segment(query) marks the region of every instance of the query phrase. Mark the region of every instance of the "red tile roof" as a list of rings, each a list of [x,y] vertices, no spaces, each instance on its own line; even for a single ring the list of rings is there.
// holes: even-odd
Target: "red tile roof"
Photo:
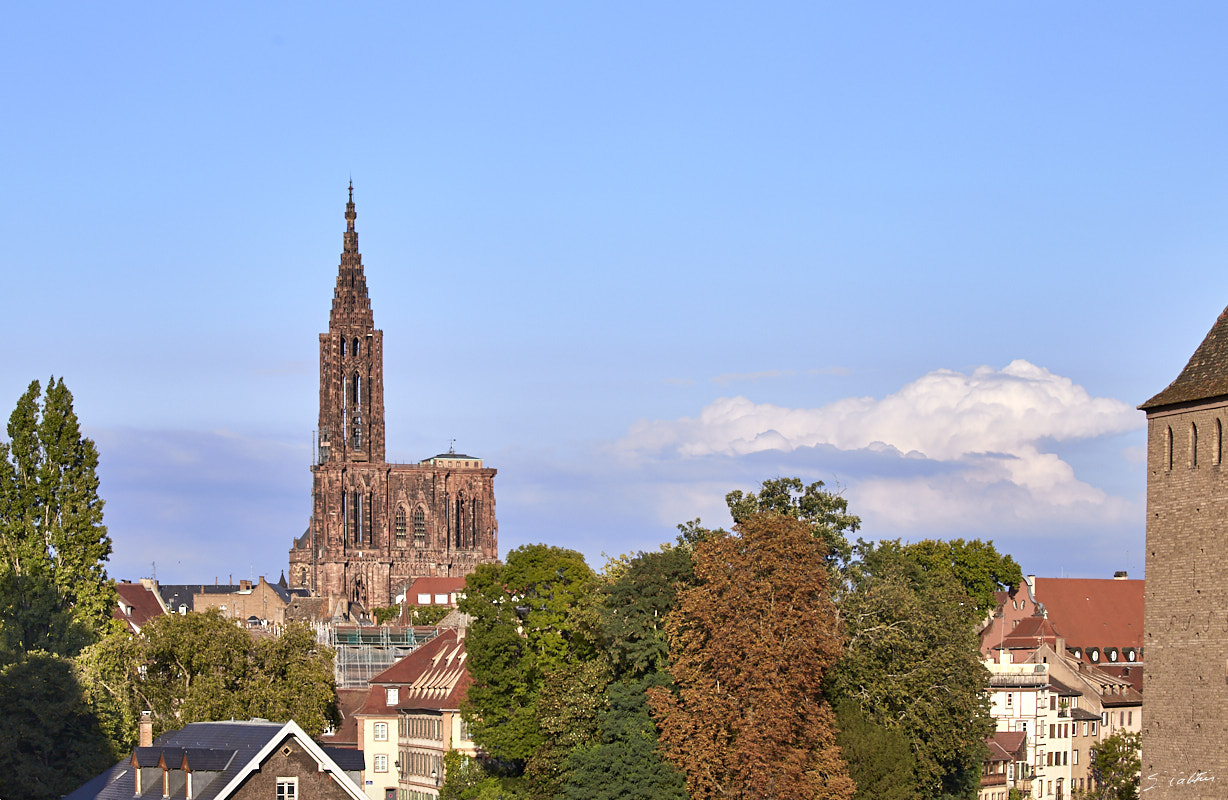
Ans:
[[[1067,646],[1081,648],[1128,647],[1139,648],[1143,646],[1144,580],[1049,578],[1035,578],[1036,602],[1043,604],[1050,620],[1065,639]]]
[[[1026,739],[1026,732],[1020,731],[997,731],[986,742],[991,752],[990,761],[1009,760],[1014,760],[1019,757],[1026,757],[1023,750]]]

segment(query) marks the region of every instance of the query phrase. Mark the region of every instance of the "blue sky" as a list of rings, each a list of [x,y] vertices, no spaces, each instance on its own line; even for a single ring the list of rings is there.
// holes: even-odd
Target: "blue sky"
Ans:
[[[537,540],[577,548],[590,559],[658,545],[688,518],[726,525],[723,494],[781,474],[823,480],[845,493],[868,538],[987,537],[1037,575],[1109,576],[1118,568],[1142,575],[1145,473],[1141,402],[1171,382],[1228,300],[1228,91],[1222,41],[1228,9],[1213,3],[849,4],[291,4],[27,4],[7,10],[3,47],[0,226],[6,253],[0,400],[6,414],[31,378],[65,377],[87,431],[99,443],[115,576],[181,582],[281,572],[290,540],[308,524],[317,334],[326,328],[351,175],[376,323],[385,331],[389,458],[411,462],[455,446],[495,465],[501,550]]]

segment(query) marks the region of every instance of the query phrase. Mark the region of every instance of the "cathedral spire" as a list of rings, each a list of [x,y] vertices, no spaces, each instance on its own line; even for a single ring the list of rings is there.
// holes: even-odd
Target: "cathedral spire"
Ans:
[[[330,318],[330,328],[343,327],[349,329],[358,328],[371,330],[374,326],[355,225],[356,213],[353,197],[353,185],[351,180],[348,187],[348,197],[345,214],[346,228],[343,239],[343,247]]]

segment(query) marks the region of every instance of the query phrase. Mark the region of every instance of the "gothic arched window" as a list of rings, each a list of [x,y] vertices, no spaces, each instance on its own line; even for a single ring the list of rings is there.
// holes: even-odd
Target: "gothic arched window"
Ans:
[[[1213,464],[1220,465],[1222,461],[1222,449],[1223,441],[1222,422],[1218,417],[1215,422],[1215,436],[1213,444]]]
[[[347,354],[347,344],[346,340],[343,336],[340,341],[340,355],[344,358]]]
[[[395,518],[395,533],[398,546],[404,546],[406,539],[407,530],[405,510],[401,507],[398,507]]]
[[[426,536],[425,515],[423,509],[419,508],[414,510],[412,517],[414,536],[414,547],[425,547],[426,541]]]
[[[354,337],[352,345],[352,356],[359,356],[361,353],[360,340]]]

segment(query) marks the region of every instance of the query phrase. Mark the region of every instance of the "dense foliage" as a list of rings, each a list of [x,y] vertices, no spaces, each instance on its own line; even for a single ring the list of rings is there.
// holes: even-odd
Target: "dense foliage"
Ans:
[[[141,710],[151,710],[156,734],[199,721],[262,718],[281,723],[293,718],[308,734],[317,735],[337,722],[332,651],[317,643],[310,629],[300,624],[286,626],[279,636],[255,638],[213,610],[206,612],[161,616],[149,622],[136,637],[121,632],[110,636],[84,652],[80,661],[87,694],[101,712],[107,732],[125,752],[135,744],[136,722]]]
[[[107,724],[84,696],[73,657],[112,628],[110,617],[116,594],[104,568],[112,546],[102,519],[103,503],[98,494],[98,453],[92,441],[82,436],[70,393],[62,380],[50,379],[45,394],[38,380],[31,383],[8,420],[6,442],[0,442],[0,721],[6,734],[0,738],[0,797],[53,798],[66,793],[112,762],[117,753],[107,735]]]
[[[840,611],[844,627],[844,652],[824,687],[833,701],[854,701],[869,721],[902,734],[915,758],[915,796],[927,798],[970,798],[976,795],[984,749],[983,739],[994,730],[987,699],[988,673],[980,658],[975,626],[981,614],[962,584],[947,570],[927,567],[915,553],[935,551],[929,544],[903,546],[891,541],[876,545],[862,541],[857,545]]]
[[[1088,796],[1105,800],[1138,800],[1140,793],[1141,777],[1140,734],[1126,731],[1120,731],[1108,737],[1095,748],[1091,764],[1091,770],[1097,789]]]
[[[598,576],[574,552],[538,544],[512,550],[505,565],[486,565],[470,576],[462,609],[476,618],[467,639],[473,684],[465,710],[486,760],[451,759],[443,795],[450,798],[523,798],[533,800],[742,797],[975,798],[986,734],[992,730],[984,693],[987,682],[974,631],[997,590],[1019,583],[1019,566],[983,541],[849,543],[846,537],[861,525],[844,499],[816,484],[783,478],[765,481],[757,492],[730,492],[726,499],[736,524],[732,532],[707,529],[697,520],[681,525],[678,539],[657,551],[614,558]]]
[[[30,652],[43,651],[72,656],[106,630],[116,595],[103,565],[111,553],[111,543],[102,519],[103,501],[98,497],[98,453],[92,441],[82,436],[70,393],[62,380],[50,379],[44,396],[38,381],[33,381],[19,400],[7,424],[8,442],[0,442],[0,657],[10,661]]]
[[[670,642],[670,670],[678,686],[677,693],[656,689],[650,698],[660,725],[662,745],[671,762],[685,774],[691,798],[753,797],[810,799],[851,797],[854,787],[835,741],[835,716],[821,693],[821,679],[838,657],[841,645],[835,610],[828,588],[826,564],[829,545],[800,520],[777,512],[744,515],[732,533],[705,538],[694,550],[696,585],[684,589],[666,623]]]

